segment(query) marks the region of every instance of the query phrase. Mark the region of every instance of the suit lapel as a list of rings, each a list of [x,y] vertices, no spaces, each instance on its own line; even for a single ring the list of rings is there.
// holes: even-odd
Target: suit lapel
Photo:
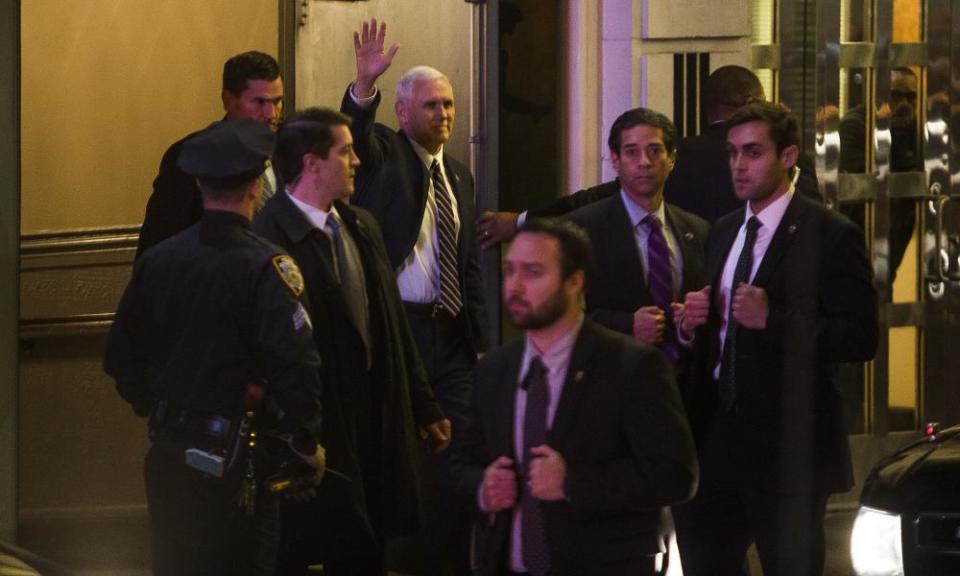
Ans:
[[[496,390],[493,406],[497,407],[501,420],[501,425],[494,427],[495,440],[494,444],[495,454],[507,454],[516,459],[514,434],[516,418],[516,399],[521,361],[524,351],[524,343],[515,347],[514,353],[510,354],[506,361],[502,375],[495,384]]]
[[[763,259],[751,284],[757,286],[767,286],[771,275],[777,268],[777,264],[787,251],[792,242],[804,212],[801,195],[795,193],[764,255]]]
[[[719,297],[719,284],[724,266],[727,259],[738,232],[743,223],[743,214],[740,212],[738,217],[723,221],[725,226],[720,228],[715,232],[715,240],[711,237],[711,246],[719,246],[719,249],[712,249],[710,256],[707,260],[707,279],[713,287],[713,294],[714,298]]]
[[[419,175],[421,186],[416,190],[417,196],[415,200],[418,208],[416,213],[420,215],[420,223],[422,221],[426,205],[430,174],[425,168],[421,159],[410,140],[402,130],[398,132],[406,146],[407,158],[408,167],[412,170],[414,175]]]
[[[461,263],[464,259],[460,255],[465,254],[467,248],[466,243],[468,240],[464,231],[469,229],[464,225],[471,216],[466,211],[467,207],[466,203],[462,196],[462,185],[459,175],[449,161],[445,152],[443,158],[444,170],[451,188],[450,192],[456,200],[457,204],[457,211],[460,222],[459,233],[457,238],[458,258],[458,269],[462,269]]]
[[[697,238],[686,220],[678,216],[675,209],[670,204],[664,204],[669,228],[673,231],[677,240],[683,263],[680,281],[680,298],[686,292],[694,288],[688,285],[691,275],[687,270],[695,270],[703,266],[701,252],[697,245]]]
[[[556,447],[562,446],[565,433],[569,430],[573,423],[576,412],[580,407],[582,395],[590,378],[590,368],[595,357],[596,339],[590,320],[585,319],[572,352],[562,392],[548,437],[551,446]]]
[[[618,190],[608,201],[607,215],[609,226],[605,226],[606,245],[611,254],[623,254],[625,264],[633,261],[634,265],[627,265],[620,267],[619,271],[627,291],[635,296],[640,305],[648,305],[650,300],[648,287],[644,278],[642,261],[640,257],[633,225],[624,204],[624,200]]]
[[[298,252],[302,250],[308,250],[317,257],[309,259],[318,262],[317,268],[321,285],[314,287],[307,285],[308,292],[312,290],[320,290],[328,297],[342,299],[333,265],[332,254],[333,248],[332,243],[325,233],[316,228],[284,192],[276,195],[273,201],[277,203],[277,221],[286,234],[294,244],[292,252]],[[304,261],[300,266],[309,266]],[[312,306],[318,306],[321,302],[316,302]],[[345,305],[345,301],[339,303]]]

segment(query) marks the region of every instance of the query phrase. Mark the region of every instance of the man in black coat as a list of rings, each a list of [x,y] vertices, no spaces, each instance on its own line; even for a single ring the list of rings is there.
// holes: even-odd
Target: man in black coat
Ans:
[[[452,425],[454,438],[462,425],[472,390],[472,370],[478,355],[486,351],[488,335],[480,274],[478,245],[474,229],[475,207],[473,179],[467,168],[443,150],[452,130],[455,113],[453,90],[447,77],[433,68],[418,66],[405,73],[398,83],[396,109],[400,132],[375,122],[380,95],[374,83],[388,69],[399,46],[395,45],[384,52],[385,26],[373,20],[354,36],[358,75],[344,95],[340,110],[352,118],[351,130],[360,164],[353,203],[368,210],[381,226],[389,260],[397,275],[398,287],[435,396]],[[434,516],[430,530],[435,538],[430,548],[431,556],[443,555],[447,573],[460,576],[464,571],[466,533],[459,520],[452,492],[444,478],[447,458],[441,453],[436,462],[440,487],[426,489],[439,495],[437,504],[431,506]],[[462,546],[450,542],[459,539]]]
[[[699,290],[705,283],[703,273],[704,245],[710,226],[700,218],[664,202],[663,189],[673,166],[676,134],[673,123],[664,115],[645,108],[635,108],[624,113],[613,123],[608,140],[612,163],[619,179],[599,186],[608,197],[571,212],[567,217],[585,229],[590,237],[595,265],[589,279],[590,289],[586,295],[587,311],[593,319],[607,327],[662,349],[673,364],[679,365],[681,352],[687,350],[677,342],[674,310],[686,292]]]
[[[148,201],[139,237],[136,257],[159,242],[185,229],[199,220],[202,210],[201,195],[194,178],[184,172],[176,163],[183,145],[194,133],[171,145],[162,158],[158,174],[153,183],[153,191]],[[225,62],[223,70],[223,86],[221,96],[227,119],[252,118],[275,130],[279,122],[282,109],[283,85],[278,64],[273,57],[261,52],[251,51],[236,55]],[[260,208],[279,186],[273,168],[268,166],[261,178],[262,185],[261,198],[255,208]]]
[[[835,374],[839,362],[869,361],[875,354],[878,336],[876,293],[861,231],[849,220],[796,193],[789,174],[798,153],[798,125],[785,108],[759,101],[740,110],[730,119],[727,140],[735,191],[748,206],[721,219],[713,226],[707,246],[706,274],[712,286],[687,295],[683,328],[689,332],[699,325],[694,338],[702,351],[699,386],[687,405],[699,450],[702,478],[696,499],[674,510],[684,573],[688,576],[741,574],[746,550],[755,541],[765,574],[809,576],[822,574],[824,557],[823,522],[828,495],[848,490],[852,484],[852,469]]]
[[[215,574],[272,576],[277,552],[279,498],[262,488],[270,471],[262,450],[269,436],[289,437],[289,446],[308,464],[323,471],[325,454],[320,444],[320,358],[313,343],[311,320],[301,301],[304,281],[293,259],[281,249],[250,231],[250,221],[260,191],[259,178],[273,150],[274,134],[259,123],[248,119],[219,122],[186,142],[177,163],[184,172],[195,175],[201,191],[204,211],[199,222],[155,247],[138,260],[111,327],[104,363],[105,371],[115,379],[118,391],[140,417],[149,417],[151,446],[143,466],[151,521],[153,573],[162,576],[205,576]],[[253,421],[260,439],[244,433],[245,412],[254,407],[258,415]],[[266,404],[278,407],[279,411],[263,410],[256,400],[262,394]],[[277,427],[269,424],[275,412],[284,414]]]
[[[454,440],[454,467],[459,494],[477,510],[474,574],[488,576],[527,573],[535,576],[562,575],[646,576],[659,573],[665,549],[661,536],[662,508],[689,498],[695,489],[697,476],[694,445],[670,368],[656,349],[584,319],[581,302],[591,256],[588,237],[571,222],[547,219],[528,222],[519,232],[505,259],[503,298],[514,324],[526,330],[524,338],[491,352],[477,364],[477,383],[468,428]]]
[[[421,526],[420,511],[418,426],[442,447],[449,441],[450,427],[432,394],[403,310],[379,228],[370,213],[344,202],[353,192],[354,175],[359,163],[352,146],[348,117],[329,109],[312,108],[296,114],[281,126],[275,160],[284,181],[293,183],[269,200],[255,220],[256,230],[292,254],[303,271],[309,310],[317,328],[314,337],[323,360],[325,441],[330,467],[351,477],[352,483],[330,475],[315,502],[304,505],[295,501],[283,508],[285,542],[280,574],[306,574],[308,565],[322,562],[328,575],[384,575],[384,548],[386,540],[413,533]]]

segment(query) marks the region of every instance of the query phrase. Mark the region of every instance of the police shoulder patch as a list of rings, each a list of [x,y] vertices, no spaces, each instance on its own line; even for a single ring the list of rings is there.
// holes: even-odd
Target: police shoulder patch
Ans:
[[[281,279],[291,290],[298,298],[304,292],[304,280],[301,272],[292,257],[285,255],[278,255],[272,258],[273,265]]]

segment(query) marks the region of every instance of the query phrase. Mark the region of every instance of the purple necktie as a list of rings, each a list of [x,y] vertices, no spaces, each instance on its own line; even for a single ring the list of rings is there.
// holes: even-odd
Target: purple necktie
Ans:
[[[663,339],[660,348],[669,361],[676,364],[679,358],[679,349],[677,344],[673,318],[672,304],[674,297],[672,268],[670,262],[670,252],[662,230],[662,224],[655,214],[649,214],[642,221],[648,228],[649,232],[647,242],[647,263],[648,267],[647,282],[651,299],[654,305],[664,311],[666,319]]]
[[[532,458],[529,449],[546,443],[547,429],[547,413],[549,402],[549,389],[547,383],[547,371],[539,357],[532,357],[522,386],[526,391],[526,404],[523,431],[523,460],[525,476],[529,476],[529,469]],[[542,508],[539,501],[530,494],[526,482],[522,482],[522,490],[520,503],[522,516],[521,531],[522,559],[527,571],[534,576],[543,576],[548,572],[550,564],[550,555],[546,540]]]
[[[724,412],[731,412],[736,404],[736,347],[739,324],[733,315],[731,306],[728,313],[721,367],[720,387],[719,394],[721,407]],[[737,262],[728,298],[732,301],[739,283],[749,283],[753,260],[753,249],[761,223],[756,216],[751,216],[746,224],[746,232],[744,244]]]

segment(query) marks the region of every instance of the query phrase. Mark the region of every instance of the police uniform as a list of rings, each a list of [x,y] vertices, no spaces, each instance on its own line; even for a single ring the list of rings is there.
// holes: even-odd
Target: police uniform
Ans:
[[[221,476],[187,466],[187,451],[219,429],[234,431],[249,399],[248,385],[261,382],[266,405],[276,405],[275,435],[288,439],[298,453],[312,455],[318,446],[320,405],[319,358],[313,344],[310,319],[300,300],[305,286],[296,264],[282,250],[251,232],[246,217],[230,211],[206,210],[197,224],[157,245],[138,260],[110,331],[104,367],[116,381],[118,391],[140,417],[150,416],[151,447],[144,462],[147,496],[153,534],[154,574],[273,574],[278,530],[278,499],[264,492],[261,479],[268,471],[254,468],[255,482],[246,479],[248,458],[225,459]],[[181,168],[204,179],[254,179],[273,150],[274,135],[254,121],[225,121],[212,126],[185,144],[180,160]],[[250,485],[256,487],[249,508],[238,505],[238,499]]]

